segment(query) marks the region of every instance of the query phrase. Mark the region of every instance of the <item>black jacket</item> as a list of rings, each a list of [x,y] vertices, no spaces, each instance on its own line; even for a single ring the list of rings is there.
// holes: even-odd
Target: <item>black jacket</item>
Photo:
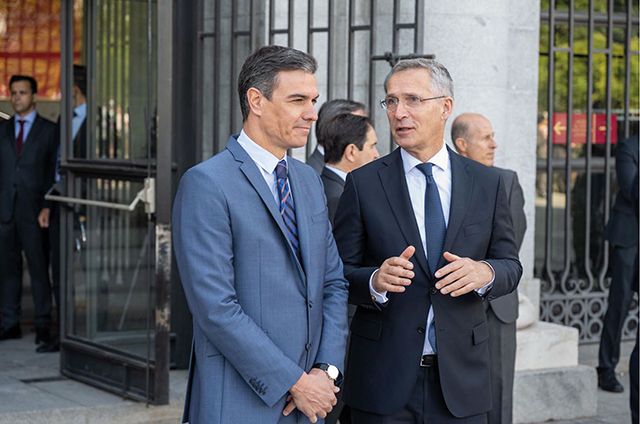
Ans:
[[[386,416],[401,409],[409,400],[415,386],[425,337],[425,328],[430,305],[434,310],[441,385],[446,405],[455,417],[466,417],[489,411],[492,407],[488,341],[489,333],[482,298],[473,292],[456,298],[442,294],[433,287],[436,282],[429,270],[408,192],[400,148],[390,154],[350,173],[335,216],[335,237],[349,285],[349,302],[359,306],[351,325],[351,341],[343,394],[344,403],[358,409]],[[495,279],[488,300],[505,295],[515,290],[522,274],[522,270],[514,237],[504,183],[496,171],[460,156],[449,150],[452,178],[450,216],[443,249],[460,256],[487,261],[495,271]],[[411,244],[417,249],[412,259],[415,276],[405,292],[388,294],[389,301],[382,307],[372,300],[369,290],[369,280],[372,274],[387,258],[400,255]],[[438,269],[446,264],[441,256]]]
[[[15,135],[15,117],[10,120],[0,123],[0,222],[9,222],[16,216],[23,218],[36,219],[42,208],[51,206],[44,199],[44,195],[54,182],[55,165],[57,157],[57,143],[55,137],[55,124],[37,115],[32,127],[24,144],[21,154],[17,156],[17,149]]]

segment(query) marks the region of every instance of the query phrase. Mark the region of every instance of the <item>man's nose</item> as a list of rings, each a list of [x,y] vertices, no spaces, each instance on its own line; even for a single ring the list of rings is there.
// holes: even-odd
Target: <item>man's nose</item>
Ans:
[[[315,111],[315,106],[311,103],[310,105],[305,112],[304,116],[303,114],[303,119],[307,120],[316,121],[317,121],[318,117],[316,110]]]

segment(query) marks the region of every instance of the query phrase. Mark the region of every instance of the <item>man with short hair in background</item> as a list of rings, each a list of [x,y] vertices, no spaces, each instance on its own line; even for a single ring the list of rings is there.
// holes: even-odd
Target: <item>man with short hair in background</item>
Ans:
[[[22,256],[23,250],[27,260],[34,303],[34,322],[36,329],[36,344],[51,342],[51,289],[48,271],[47,238],[46,229],[49,225],[50,215],[50,205],[43,197],[53,183],[56,154],[55,125],[36,113],[37,85],[35,79],[29,76],[13,75],[10,81],[11,103],[15,113],[13,118],[0,124],[0,277],[2,324],[0,331],[0,340],[21,338]]]
[[[342,194],[347,176],[350,172],[378,158],[379,154],[376,147],[377,139],[371,120],[367,117],[350,113],[345,113],[334,118],[329,122],[318,123],[324,128],[324,139],[325,153],[324,158],[326,163],[321,175],[327,202],[330,220],[333,226],[335,213],[339,201]],[[341,424],[351,424],[350,408],[343,403],[340,392],[337,396],[338,403],[332,412],[327,417],[326,424],[335,424],[339,418]],[[348,315],[350,324],[356,309],[354,305],[349,305]]]
[[[324,143],[325,149],[325,166],[321,174],[328,206],[330,220],[332,224],[337,206],[344,189],[344,184],[348,173],[380,157],[377,148],[377,137],[371,121],[368,117],[348,113],[336,116],[330,123],[325,123],[326,127]]]
[[[513,389],[516,349],[516,322],[518,315],[518,297],[517,290],[505,296],[484,303],[490,332],[489,347],[491,358],[491,384],[493,408],[488,415],[488,424],[512,424]],[[524,211],[524,194],[514,171],[493,166],[495,150],[498,146],[494,138],[495,134],[490,121],[480,114],[465,113],[457,117],[452,124],[451,137],[458,154],[497,170],[502,177],[506,190],[513,225],[515,240],[518,250],[520,250],[526,229],[526,219]]]
[[[326,138],[325,131],[325,125],[337,116],[342,114],[351,113],[356,115],[367,116],[366,108],[364,104],[352,100],[344,99],[335,99],[323,103],[318,113],[318,118],[315,131],[317,143],[316,147],[305,163],[310,166],[319,174],[321,174],[325,165],[324,157],[325,153],[324,143]]]

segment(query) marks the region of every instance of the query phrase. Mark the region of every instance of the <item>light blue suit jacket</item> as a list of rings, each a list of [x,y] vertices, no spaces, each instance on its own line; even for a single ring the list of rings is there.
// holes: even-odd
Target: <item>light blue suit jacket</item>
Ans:
[[[309,422],[298,410],[285,419],[282,415],[288,390],[316,363],[330,363],[342,370],[347,336],[347,307],[348,287],[332,234],[321,180],[312,168],[292,158],[288,159],[290,184],[293,194],[303,265],[299,263],[288,242],[278,207],[258,167],[236,140],[238,136],[232,136],[223,152],[187,171],[181,180],[173,210],[174,248],[180,275],[193,320],[194,336],[188,385],[183,420],[192,424]]]

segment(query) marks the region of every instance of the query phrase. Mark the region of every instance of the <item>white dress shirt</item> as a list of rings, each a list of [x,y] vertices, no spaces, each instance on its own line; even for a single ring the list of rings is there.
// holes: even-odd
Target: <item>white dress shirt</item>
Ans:
[[[323,156],[325,155],[325,151],[323,146],[319,144],[316,145],[318,146],[316,146],[318,150]]]
[[[347,175],[347,173],[339,169],[329,165],[325,165],[326,168],[337,175],[344,181],[346,181]]]
[[[14,120],[15,126],[15,139],[17,140],[19,135],[21,124],[20,126],[19,120],[24,120],[23,129],[23,146],[25,145],[30,131],[32,127],[37,115],[37,111],[33,109],[33,111],[24,117],[20,117],[16,115]]]
[[[279,159],[271,153],[250,139],[242,129],[237,141],[258,167],[261,172],[264,179],[272,194],[276,204],[279,208],[280,202],[275,169],[280,160],[284,159],[288,167],[288,161],[286,153],[283,158]],[[291,190],[291,196],[293,200],[293,190]]]
[[[409,194],[422,244],[423,250],[427,256],[425,217],[426,176],[417,168],[422,162],[401,148],[401,155]],[[442,148],[427,162],[433,164],[432,173],[438,189],[445,223],[448,227],[450,211],[452,178],[449,154],[444,142]],[[378,270],[372,274],[369,284],[371,294],[376,302],[383,304],[388,301],[387,292],[381,293],[376,292],[372,286],[373,277]],[[433,354],[434,352],[425,333],[423,349],[423,355]],[[433,307],[431,306],[428,313],[426,329],[429,329],[434,317]],[[482,296],[490,287],[494,279],[484,287],[475,291]]]

